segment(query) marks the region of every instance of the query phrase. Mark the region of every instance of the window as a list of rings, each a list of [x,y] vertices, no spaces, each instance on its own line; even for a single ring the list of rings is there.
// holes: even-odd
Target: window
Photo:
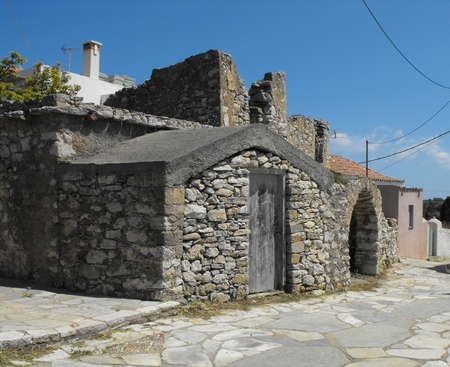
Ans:
[[[410,205],[408,206],[409,218],[409,229],[413,229],[414,227],[414,205]]]

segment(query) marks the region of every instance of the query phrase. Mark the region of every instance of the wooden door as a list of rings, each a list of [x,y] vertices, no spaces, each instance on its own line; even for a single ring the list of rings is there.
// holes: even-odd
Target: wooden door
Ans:
[[[255,169],[250,172],[249,207],[250,234],[249,255],[249,289],[251,293],[261,292],[271,290],[284,288],[285,278],[285,261],[284,216],[285,208],[284,171],[276,170]]]

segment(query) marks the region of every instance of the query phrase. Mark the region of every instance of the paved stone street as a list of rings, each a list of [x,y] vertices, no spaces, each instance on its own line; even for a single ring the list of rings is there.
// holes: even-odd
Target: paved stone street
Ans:
[[[177,317],[124,327],[98,338],[64,344],[51,354],[35,360],[34,366],[92,366],[260,366],[369,367],[388,366],[411,367],[415,366],[444,367],[450,366],[450,274],[437,271],[438,264],[419,261],[409,261],[396,267],[396,275],[386,281],[375,291],[351,292],[293,302],[259,306],[246,311],[231,310],[206,320]]]
[[[112,326],[128,324],[144,319],[148,320],[162,312],[177,306],[178,302],[156,302],[127,299],[92,297],[51,292],[34,289],[15,287],[0,286],[0,347],[5,346],[21,346],[38,342],[57,341],[68,337],[88,335],[103,330]]]

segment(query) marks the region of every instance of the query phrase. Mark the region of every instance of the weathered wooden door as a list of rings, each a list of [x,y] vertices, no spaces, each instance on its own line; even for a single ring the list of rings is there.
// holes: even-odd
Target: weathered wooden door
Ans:
[[[249,256],[249,291],[253,293],[277,289],[283,289],[285,281],[285,251],[284,228],[285,196],[284,183],[285,181],[284,172],[280,170],[274,170],[256,169],[251,171],[250,176],[249,207],[250,233]]]

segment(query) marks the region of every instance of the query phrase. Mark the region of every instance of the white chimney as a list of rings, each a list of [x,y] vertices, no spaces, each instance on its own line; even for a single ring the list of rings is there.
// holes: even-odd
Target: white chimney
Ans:
[[[102,43],[95,41],[91,40],[83,43],[83,75],[93,79],[99,79],[100,67],[100,48],[102,45]]]

